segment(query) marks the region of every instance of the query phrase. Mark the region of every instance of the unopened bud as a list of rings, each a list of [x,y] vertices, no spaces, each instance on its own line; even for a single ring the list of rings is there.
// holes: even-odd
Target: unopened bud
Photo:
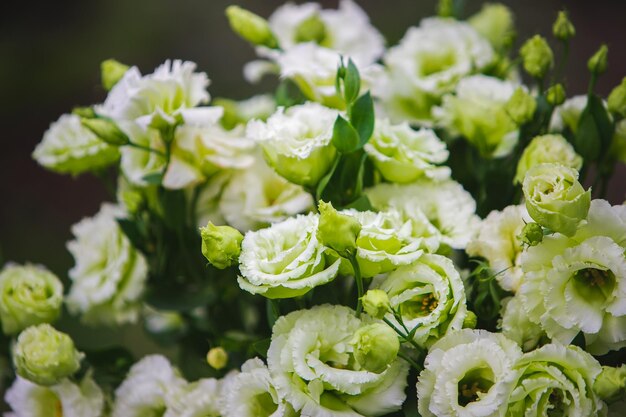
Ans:
[[[569,19],[565,11],[560,11],[553,25],[553,33],[554,37],[565,42],[575,36],[575,29],[573,25]]]
[[[611,92],[608,97],[608,110],[612,113],[618,115],[622,117],[626,117],[626,78],[624,78],[620,85],[616,86]]]
[[[475,313],[471,311],[468,311],[463,323],[462,327],[472,329],[476,328],[477,322],[477,317]]]
[[[375,323],[359,328],[356,332],[350,343],[353,347],[353,351],[354,357],[359,365],[366,370],[375,373],[381,373],[396,359],[400,346],[397,334],[388,325],[381,323]]]
[[[300,23],[296,29],[295,34],[295,41],[299,43],[304,42],[314,42],[320,44],[325,40],[327,34],[325,24],[317,13],[316,13],[311,16]]]
[[[605,72],[607,68],[607,63],[608,49],[607,45],[603,44],[593,56],[589,59],[588,63],[588,67],[589,71],[596,75],[599,75]]]
[[[85,118],[89,119],[97,117],[96,113],[92,107],[74,107],[72,110],[72,114],[74,114],[82,118]]]
[[[226,10],[226,14],[229,20],[231,28],[242,38],[255,45],[265,46],[269,48],[274,49],[278,47],[278,43],[268,24],[267,20],[249,11],[237,6],[229,6]]]
[[[531,121],[537,107],[535,99],[522,87],[518,87],[505,105],[505,110],[516,124],[521,125]]]
[[[535,246],[543,241],[543,228],[537,223],[532,222],[526,224],[523,229],[519,237],[522,242],[530,246]]]
[[[384,290],[378,289],[371,289],[366,292],[361,299],[363,304],[363,307],[366,313],[372,317],[379,319],[381,319],[391,310],[388,294]]]
[[[129,68],[130,67],[117,61],[113,59],[109,59],[101,62],[101,81],[103,86],[107,91],[111,90],[116,83],[121,79]]]
[[[226,351],[221,347],[217,347],[209,350],[206,359],[208,364],[213,368],[217,370],[223,369],[227,365],[228,361],[228,355]]]
[[[546,91],[546,99],[549,104],[553,106],[557,106],[563,103],[566,98],[566,94],[563,85],[559,83],[552,86]]]
[[[595,381],[593,387],[593,389],[597,395],[601,397],[604,401],[612,402],[619,399],[624,392],[626,385],[626,365],[622,364],[619,368],[607,366],[602,366],[602,371]]]
[[[536,35],[526,41],[520,50],[520,52],[523,62],[523,66],[527,73],[536,78],[543,78],[547,72],[553,65],[553,52],[545,39],[539,35]]]
[[[241,244],[244,236],[236,229],[229,226],[216,226],[210,222],[205,227],[200,228],[202,243],[202,253],[211,264],[219,269],[224,269],[238,263],[238,259],[241,251]]]
[[[356,248],[356,241],[361,229],[361,225],[356,218],[341,213],[334,209],[331,203],[320,201],[319,206],[320,217],[316,236],[320,243],[338,252],[340,256],[346,257],[354,252]]]
[[[83,118],[81,120],[81,124],[95,134],[101,140],[113,146],[121,146],[129,143],[129,139],[127,135],[119,129],[117,125],[108,119],[100,118],[95,118],[89,119]]]

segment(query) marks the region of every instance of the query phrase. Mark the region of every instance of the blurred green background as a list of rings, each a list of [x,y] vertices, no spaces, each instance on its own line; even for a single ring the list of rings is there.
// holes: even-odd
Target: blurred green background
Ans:
[[[255,57],[252,48],[229,30],[223,11],[232,2],[224,0],[73,0],[69,1],[22,1],[4,5],[0,20],[0,100],[2,124],[2,146],[0,154],[0,248],[2,259],[20,262],[28,261],[45,264],[65,280],[72,260],[64,245],[71,238],[70,226],[85,216],[94,214],[106,195],[99,182],[90,176],[72,178],[47,172],[32,161],[30,154],[49,124],[74,106],[101,102],[106,95],[99,83],[99,63],[110,57],[138,67],[146,74],[169,57],[195,61],[200,70],[207,72],[212,81],[209,90],[213,96],[244,98],[256,92],[271,89],[271,84],[250,87],[242,77],[242,65]],[[626,74],[626,24],[626,2],[621,0],[571,1],[543,0],[503,1],[516,13],[519,44],[533,33],[549,36],[557,11],[564,7],[568,10],[577,30],[568,67],[568,95],[585,92],[588,77],[585,60],[604,42],[609,44],[609,69],[599,82],[598,91],[605,96]],[[407,27],[417,24],[421,18],[435,13],[435,0],[357,0],[392,46],[403,35]],[[237,3],[263,16],[268,16],[283,2],[279,0],[248,1]],[[624,201],[626,171],[622,165],[611,185],[610,194],[613,204]],[[468,15],[479,9],[482,1],[468,0],[466,11]],[[320,2],[326,7],[337,7],[337,0]]]

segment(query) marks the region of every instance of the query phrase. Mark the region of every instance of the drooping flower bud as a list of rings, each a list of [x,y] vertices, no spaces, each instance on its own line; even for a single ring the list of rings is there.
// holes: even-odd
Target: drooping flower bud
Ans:
[[[546,92],[546,98],[547,102],[553,106],[557,106],[562,104],[566,98],[566,94],[564,88],[562,84],[558,83],[550,87]]]
[[[397,357],[400,346],[397,334],[390,327],[385,324],[379,323],[369,324],[358,329],[351,341],[354,350],[353,353],[356,360],[361,367],[370,372],[379,373],[383,372]]]
[[[92,132],[102,141],[114,146],[120,146],[129,144],[129,139],[127,135],[119,129],[117,125],[111,121],[103,118],[83,118],[81,120],[81,124]]]
[[[506,111],[514,122],[519,125],[525,124],[531,120],[537,107],[536,101],[524,88],[518,87],[508,101],[505,106]]]
[[[129,68],[129,66],[123,64],[116,60],[112,59],[108,59],[101,63],[101,79],[102,85],[107,91],[111,90],[116,83],[121,79]]]
[[[613,89],[609,95],[607,100],[608,110],[612,113],[618,115],[622,117],[626,117],[626,76],[620,84]]]
[[[378,289],[371,289],[364,294],[362,298],[363,307],[366,313],[372,317],[379,319],[381,319],[390,311],[390,301],[388,295],[384,290]]]
[[[224,269],[237,263],[241,250],[241,244],[244,236],[236,229],[229,226],[216,226],[210,221],[206,227],[200,228],[202,240],[202,253],[211,264],[217,268]]]
[[[227,365],[228,361],[228,355],[226,351],[221,347],[212,348],[208,351],[206,359],[208,364],[213,368],[217,370],[223,369]]]
[[[316,236],[319,242],[328,247],[338,252],[341,256],[345,257],[355,252],[357,246],[356,241],[361,229],[361,225],[356,218],[341,213],[334,209],[331,203],[320,201],[319,206],[320,218]]]
[[[523,66],[527,73],[536,78],[543,78],[547,72],[553,65],[553,52],[545,39],[539,35],[535,35],[524,43],[520,50],[520,54],[523,61]]]
[[[569,19],[567,13],[564,11],[560,11],[553,25],[553,33],[554,37],[562,41],[567,41],[575,36],[576,31],[573,25]]]
[[[588,67],[589,71],[596,75],[599,75],[605,72],[607,68],[607,63],[608,49],[607,45],[603,44],[593,56],[589,59],[588,63]]]
[[[269,26],[267,20],[249,11],[237,6],[230,6],[226,8],[226,13],[231,27],[239,36],[253,44],[267,47],[273,49],[278,47],[277,41]]]
[[[540,243],[543,239],[543,228],[537,223],[532,222],[526,224],[523,229],[519,237],[522,242],[530,246],[535,246]]]

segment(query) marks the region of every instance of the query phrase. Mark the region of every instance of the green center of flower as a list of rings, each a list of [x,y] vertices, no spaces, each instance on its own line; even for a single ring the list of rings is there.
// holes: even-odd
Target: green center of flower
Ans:
[[[563,394],[561,390],[553,389],[550,393],[548,400],[549,404],[547,408],[547,416],[552,417],[561,417],[566,415],[565,412],[564,399]]]
[[[433,311],[437,308],[438,304],[438,300],[433,293],[428,293],[416,297],[401,304],[401,312],[404,317],[411,318],[421,317],[429,315]]]
[[[591,302],[604,302],[612,293],[616,284],[615,276],[612,271],[593,268],[587,268],[576,271],[573,276],[574,285],[578,293],[585,299]]]
[[[427,76],[444,71],[453,66],[456,62],[456,55],[453,50],[447,49],[437,51],[430,51],[427,55],[422,57],[420,68],[421,76]]]
[[[494,383],[494,374],[490,367],[481,367],[479,368],[475,368],[466,373],[465,375],[458,384],[458,401],[461,406],[465,406],[470,403],[479,400],[481,395],[480,394],[488,392]]]
[[[278,405],[274,403],[270,393],[264,392],[253,397],[250,407],[251,414],[255,416],[263,417],[267,417],[271,415],[275,412],[278,407]]]
[[[322,46],[330,46],[330,39],[326,26],[320,17],[317,13],[312,15],[308,18],[302,21],[296,29],[294,36],[296,43],[310,42],[314,42]]]

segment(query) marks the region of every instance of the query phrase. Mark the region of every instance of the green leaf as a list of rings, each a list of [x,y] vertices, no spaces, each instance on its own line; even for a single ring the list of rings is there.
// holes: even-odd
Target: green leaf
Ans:
[[[609,149],[613,138],[614,128],[609,115],[603,103],[601,98],[596,95],[592,95],[588,100],[588,105],[596,123],[601,144],[601,156]]]
[[[163,211],[163,215],[162,219],[166,226],[174,230],[179,230],[183,229],[186,223],[186,200],[184,191],[180,190],[170,190],[160,189],[160,200]]]
[[[349,204],[345,206],[341,207],[344,209],[355,209],[359,211],[369,211],[373,210],[373,206],[372,206],[370,201],[366,195],[361,195],[361,196]]]
[[[198,307],[213,304],[218,298],[214,287],[207,282],[203,287],[193,286],[178,287],[166,286],[160,288],[155,286],[150,286],[145,297],[147,303],[157,309],[182,312],[190,311]]]
[[[375,121],[373,102],[369,91],[365,93],[365,94],[358,98],[352,107],[351,118],[350,122],[354,128],[358,132],[359,140],[357,149],[361,148],[369,141],[374,129],[374,119]]]
[[[607,151],[610,146],[614,129],[609,116],[600,98],[594,94],[588,96],[587,105],[581,114],[573,144],[577,153],[584,157],[586,163],[596,161]]]
[[[267,357],[267,353],[271,342],[271,338],[267,338],[253,343],[252,346],[255,352],[256,352],[264,358],[266,358]]]
[[[269,327],[272,328],[277,319],[280,317],[279,300],[267,299],[266,302],[266,310]]]
[[[163,172],[157,172],[153,173],[147,174],[141,178],[143,181],[150,185],[157,185],[161,184],[164,174]]]
[[[133,246],[140,249],[144,247],[144,237],[138,224],[134,221],[130,219],[124,218],[117,218],[116,220],[122,231],[127,237],[129,239]]]
[[[359,134],[350,123],[341,116],[339,114],[335,121],[333,129],[332,143],[339,152],[344,153],[349,153],[355,150],[359,144]]]
[[[317,186],[316,191],[316,201],[322,200],[322,195],[333,175],[340,161],[340,157],[337,157],[328,173],[321,178]]]
[[[357,99],[360,89],[360,84],[361,84],[359,71],[353,61],[349,59],[345,74],[344,83],[344,98],[347,106],[348,106]]]

